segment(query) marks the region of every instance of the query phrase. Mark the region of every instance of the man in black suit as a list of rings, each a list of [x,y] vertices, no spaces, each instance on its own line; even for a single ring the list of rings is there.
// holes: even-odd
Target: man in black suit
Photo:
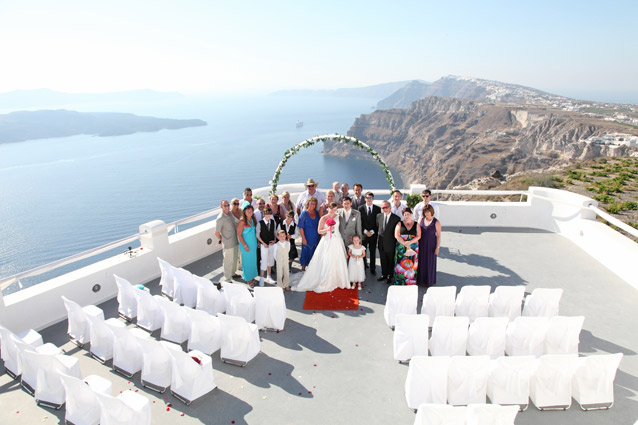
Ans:
[[[370,257],[370,270],[372,275],[376,275],[376,254],[378,234],[377,215],[381,213],[381,210],[379,206],[373,204],[374,198],[374,194],[371,192],[366,192],[365,199],[366,204],[361,206],[359,209],[363,236],[362,243]]]
[[[351,197],[352,201],[352,209],[353,207],[356,211],[357,210],[362,206],[365,204],[365,199],[362,193],[363,188],[361,184],[362,183],[355,183],[353,186],[354,194],[355,195]]]
[[[392,283],[394,272],[394,257],[396,245],[395,230],[397,224],[401,221],[399,217],[391,212],[390,202],[383,200],[382,207],[382,213],[377,215],[377,224],[379,232],[378,245],[380,255],[382,274],[377,280],[379,281],[386,280],[388,284]]]

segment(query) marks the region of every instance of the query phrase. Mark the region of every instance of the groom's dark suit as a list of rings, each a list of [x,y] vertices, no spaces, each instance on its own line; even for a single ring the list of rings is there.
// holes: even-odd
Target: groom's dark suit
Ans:
[[[376,254],[378,235],[377,215],[381,213],[381,210],[379,206],[373,204],[371,208],[373,210],[369,214],[367,205],[362,205],[359,209],[361,218],[363,239],[362,237],[362,243],[370,257],[370,270],[372,274],[376,274]],[[367,237],[365,232],[371,230],[375,233],[369,237]]]
[[[394,257],[396,246],[396,239],[394,234],[396,226],[401,220],[396,214],[390,213],[387,224],[384,224],[385,214],[382,213],[377,215],[377,225],[379,229],[378,247],[379,248],[382,272],[382,276],[389,280],[393,279],[394,273]]]

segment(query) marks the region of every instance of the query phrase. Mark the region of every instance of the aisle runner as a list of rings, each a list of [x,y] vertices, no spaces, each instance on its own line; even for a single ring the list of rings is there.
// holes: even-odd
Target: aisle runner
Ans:
[[[354,289],[336,289],[332,292],[318,293],[310,291],[306,293],[303,309],[306,310],[357,310],[359,306],[358,290]]]

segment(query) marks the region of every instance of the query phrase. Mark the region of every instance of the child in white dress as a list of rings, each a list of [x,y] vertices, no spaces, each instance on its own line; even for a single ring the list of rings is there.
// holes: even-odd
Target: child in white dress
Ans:
[[[350,258],[348,265],[349,275],[349,279],[352,285],[351,287],[353,290],[356,286],[360,291],[362,288],[362,282],[365,281],[365,276],[364,259],[366,256],[366,250],[361,243],[361,239],[359,235],[353,235],[352,240],[353,244],[348,246],[348,254]]]

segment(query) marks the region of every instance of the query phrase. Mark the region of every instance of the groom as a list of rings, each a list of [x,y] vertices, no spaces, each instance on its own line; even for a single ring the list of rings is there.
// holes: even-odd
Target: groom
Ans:
[[[352,201],[350,197],[347,196],[342,199],[343,207],[337,211],[339,218],[339,229],[343,239],[347,253],[348,246],[352,243],[352,238],[355,234],[360,237],[362,236],[361,225],[361,220],[360,213],[352,208]]]

